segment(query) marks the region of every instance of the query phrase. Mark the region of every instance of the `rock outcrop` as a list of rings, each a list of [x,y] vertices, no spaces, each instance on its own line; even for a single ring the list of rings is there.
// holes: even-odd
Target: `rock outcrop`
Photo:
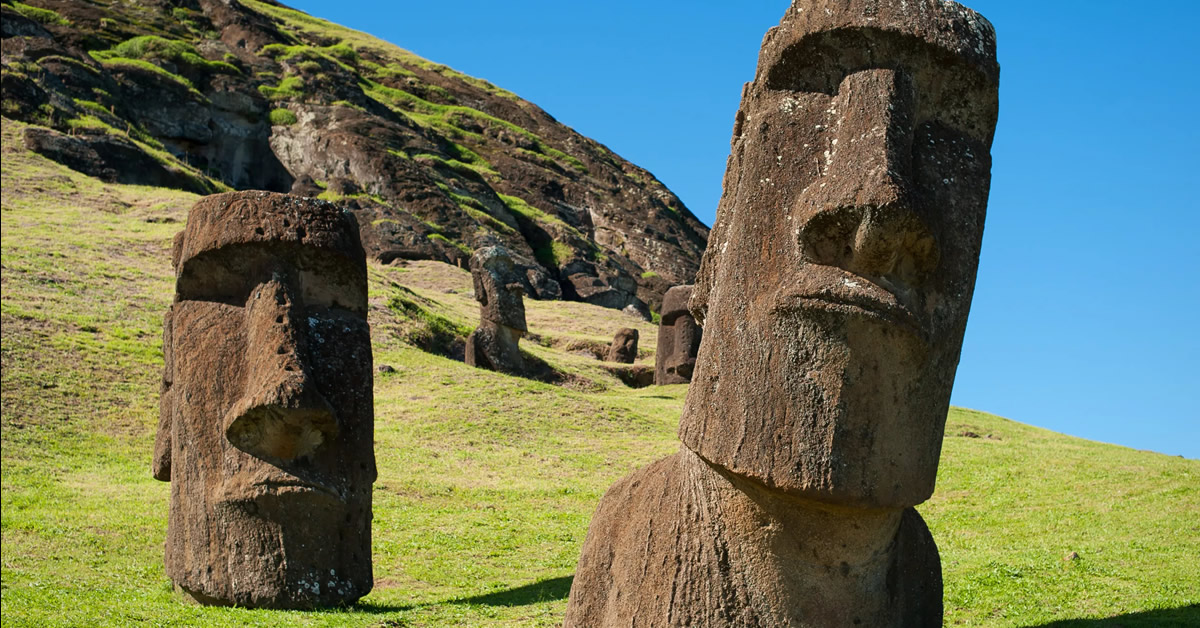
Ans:
[[[975,280],[990,179],[990,151],[998,105],[994,30],[979,14],[944,0],[811,0],[796,2],[764,39],[755,80],[743,89],[720,207],[689,306],[705,333],[680,424],[681,451],[618,482],[604,497],[592,521],[571,590],[565,626],[941,626],[942,586],[938,550],[914,506],[932,495],[951,391]]]
[[[511,93],[351,30],[319,21],[275,3],[232,0],[151,0],[135,3],[89,3],[60,0],[29,0],[28,4],[3,5],[3,115],[55,130],[71,138],[43,133],[26,137],[30,148],[77,169],[112,181],[133,181],[205,192],[227,189],[257,189],[318,195],[355,212],[368,254],[380,260],[433,259],[464,266],[474,250],[494,244],[506,246],[524,276],[526,295],[541,299],[568,298],[649,315],[670,285],[693,280],[709,231],[653,176],[554,120],[549,114]]]
[[[153,463],[154,477],[171,483],[165,571],[179,589],[201,603],[270,608],[304,608],[350,603],[371,591],[371,492],[376,473],[373,445],[372,355],[368,325],[366,264],[355,218],[330,203],[265,192],[240,192],[205,197],[190,210],[187,227],[175,240],[176,297],[164,321],[164,375]]]
[[[702,331],[688,309],[688,303],[693,292],[693,285],[673,286],[666,293],[664,297],[656,350],[655,385],[663,385],[687,383],[691,381],[702,337]]]

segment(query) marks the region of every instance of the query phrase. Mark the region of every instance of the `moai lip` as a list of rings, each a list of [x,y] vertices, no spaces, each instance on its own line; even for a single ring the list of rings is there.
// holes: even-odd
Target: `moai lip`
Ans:
[[[373,445],[372,356],[366,314],[366,266],[355,219],[329,203],[264,192],[238,192],[207,197],[192,207],[187,225],[175,241],[176,296],[164,323],[164,375],[153,471],[156,478],[172,483],[165,561],[167,574],[181,591],[200,603],[269,608],[308,608],[353,602],[371,590],[371,487],[376,475]]]

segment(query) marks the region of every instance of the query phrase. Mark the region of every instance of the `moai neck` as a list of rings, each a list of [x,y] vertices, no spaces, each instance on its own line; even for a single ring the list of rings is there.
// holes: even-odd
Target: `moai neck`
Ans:
[[[707,514],[729,552],[730,571],[742,574],[736,579],[752,585],[751,595],[771,602],[760,607],[769,609],[778,625],[844,626],[887,626],[897,622],[895,584],[888,582],[898,558],[897,553],[905,509],[863,510],[835,507],[781,493],[709,463],[684,447],[684,457],[694,459],[685,465],[694,479],[708,494]]]

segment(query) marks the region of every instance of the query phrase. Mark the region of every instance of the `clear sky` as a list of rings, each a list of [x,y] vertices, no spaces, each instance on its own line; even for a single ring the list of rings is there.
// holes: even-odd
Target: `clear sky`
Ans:
[[[976,293],[952,402],[1076,436],[1200,459],[1200,69],[1195,25],[1200,22],[1200,1],[1172,0],[1148,3],[1109,0],[967,0],[997,27],[1002,74],[1000,119],[994,144],[991,198]],[[392,0],[291,0],[290,6],[378,36],[420,55],[509,89],[657,176],[707,225],[713,221],[742,82],[752,79],[762,34],[782,16],[788,0],[677,0],[396,2]]]

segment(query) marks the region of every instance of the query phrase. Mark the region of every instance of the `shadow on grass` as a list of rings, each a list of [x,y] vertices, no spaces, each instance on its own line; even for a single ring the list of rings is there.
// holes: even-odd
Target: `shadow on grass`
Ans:
[[[1064,620],[1026,627],[1030,628],[1193,628],[1200,625],[1200,603],[1182,607],[1141,612],[1100,619],[1082,619]]]
[[[479,605],[513,607],[564,599],[568,597],[574,575],[548,579],[514,588],[476,596],[433,602],[410,604],[393,604],[379,603],[368,600],[359,602],[349,606],[318,609],[315,612],[329,614],[384,614],[409,611],[446,604]]]
[[[567,599],[573,579],[573,575],[549,579],[510,589],[472,597],[456,599],[448,602],[454,604],[475,604],[493,606],[522,606],[541,602]]]

